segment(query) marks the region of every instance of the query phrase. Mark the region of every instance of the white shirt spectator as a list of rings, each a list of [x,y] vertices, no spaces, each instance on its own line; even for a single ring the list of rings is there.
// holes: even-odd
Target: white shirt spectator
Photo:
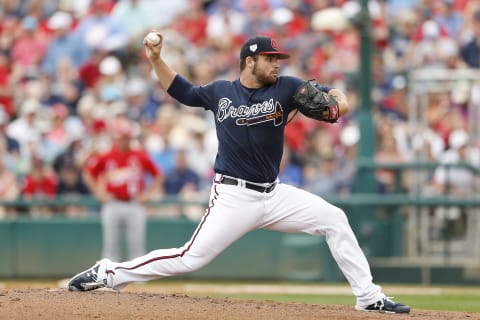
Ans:
[[[151,11],[156,13],[155,18],[154,24],[157,29],[168,27],[171,25],[174,20],[178,18],[181,13],[188,9],[188,1],[184,0],[164,0],[160,1],[156,0],[145,0],[150,8]]]
[[[222,2],[219,6],[218,10],[214,13],[210,15],[208,19],[206,32],[208,37],[217,39],[221,38],[224,42],[227,38],[226,37],[233,35],[238,35],[242,33],[246,20],[245,15],[233,9],[226,3]]]
[[[158,11],[153,11],[147,0],[120,0],[115,5],[111,14],[114,17],[121,21],[123,21],[130,38],[137,37],[147,32],[152,28],[156,26],[154,22],[155,16],[163,16],[155,13]],[[160,2],[169,2],[167,1],[157,1]]]
[[[474,190],[479,190],[479,185],[478,176],[475,181],[475,175],[466,168],[441,166],[437,168],[434,174],[434,183],[442,188],[444,192],[447,185],[449,188],[448,192],[459,195],[465,195],[470,193]],[[450,164],[467,163],[477,167],[480,165],[480,150],[468,146],[468,135],[464,130],[460,129],[452,132],[449,137],[449,142],[450,148],[441,155],[440,160],[441,164]]]
[[[18,141],[20,145],[20,152],[25,155],[30,155],[30,146],[31,142],[40,140],[42,133],[40,126],[40,122],[38,117],[38,113],[42,107],[38,100],[30,99],[24,101],[21,106],[19,117],[11,122],[7,127],[7,134]]]

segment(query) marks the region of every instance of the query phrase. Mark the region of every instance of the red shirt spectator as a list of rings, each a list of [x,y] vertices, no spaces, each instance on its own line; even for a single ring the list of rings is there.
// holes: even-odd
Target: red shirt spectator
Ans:
[[[4,53],[0,52],[0,105],[9,116],[12,117],[14,112],[13,97],[13,90],[10,79],[11,76],[10,61],[9,57]]]
[[[104,58],[105,54],[104,52],[98,49],[94,49],[90,57],[84,64],[80,66],[79,71],[79,77],[83,85],[88,89],[94,88],[98,80],[101,76],[99,65],[103,58]]]
[[[22,28],[23,32],[15,41],[12,48],[12,58],[14,63],[19,63],[21,66],[26,67],[39,64],[45,53],[49,40],[48,35],[38,28],[38,20],[30,15],[22,19]]]
[[[188,38],[192,42],[197,45],[205,42],[207,36],[206,31],[208,20],[207,16],[202,6],[202,1],[192,1],[190,7],[188,11],[174,23],[173,28],[181,34]]]
[[[285,128],[285,142],[293,152],[297,153],[301,153],[305,151],[306,145],[306,139],[310,129],[307,123],[307,121],[303,116],[296,114]]]
[[[143,149],[132,149],[128,146],[132,135],[131,128],[114,128],[117,142],[107,153],[101,155],[93,161],[92,161],[87,173],[97,181],[102,186],[104,190],[97,189],[97,192],[106,192],[107,197],[112,197],[119,200],[126,201],[133,200],[145,190],[146,184],[146,174],[150,174],[153,178],[158,178],[161,172]]]
[[[42,198],[53,199],[56,195],[57,178],[54,172],[45,166],[42,160],[35,157],[33,160],[33,164],[32,171],[25,177],[23,186],[22,191],[22,195],[27,199],[38,198]]]
[[[418,43],[418,42],[435,38],[449,37],[448,30],[442,26],[439,25],[436,21],[432,20],[427,20],[416,29],[412,37],[412,43]]]

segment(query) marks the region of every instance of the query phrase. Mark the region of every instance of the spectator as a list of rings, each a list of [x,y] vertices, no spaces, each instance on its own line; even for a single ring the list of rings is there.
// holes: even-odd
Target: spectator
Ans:
[[[380,120],[381,126],[378,130],[378,135],[377,139],[378,143],[378,147],[375,156],[375,162],[380,165],[385,164],[392,164],[406,163],[408,159],[406,158],[405,154],[401,153],[397,145],[397,141],[394,135],[392,122],[384,119]],[[379,186],[379,192],[383,193],[400,192],[408,189],[408,171],[402,171],[401,175],[397,177],[397,171],[390,169],[380,168],[375,171],[375,176]]]
[[[434,16],[434,18],[439,24],[441,26],[447,30],[448,34],[452,39],[456,39],[460,34],[461,30],[464,20],[462,13],[458,11],[455,7],[455,0],[439,0],[438,3],[439,10]]]
[[[302,2],[298,1],[284,1],[285,7],[279,7],[272,10],[272,20],[277,27],[277,32],[281,31],[280,32],[279,36],[281,35],[288,39],[292,39],[301,35],[308,31],[309,25],[308,17],[303,11]]]
[[[327,158],[328,156],[332,155],[333,151],[334,142],[335,140],[332,131],[324,127],[318,127],[310,133],[307,137],[307,143],[305,151],[302,153],[306,163],[315,163],[321,161],[321,159]]]
[[[427,20],[422,24],[420,34],[414,43],[410,53],[410,67],[415,68],[445,68],[445,63],[442,58],[441,48],[444,41],[449,41],[445,30],[442,34],[442,27],[434,20]]]
[[[128,43],[128,34],[122,22],[115,17],[111,16],[109,11],[112,3],[108,0],[92,0],[89,13],[80,20],[74,32],[74,36],[76,45],[75,47],[76,53],[79,57],[78,65],[82,65],[87,61],[95,49],[103,48],[104,50],[125,53],[126,46]]]
[[[360,138],[360,134],[358,126],[356,123],[350,123],[344,126],[340,134],[340,139],[341,145],[335,152],[338,162],[339,170],[343,187],[341,191],[346,194],[350,194],[353,190],[357,168],[358,146],[358,142]]]
[[[158,106],[150,99],[149,92],[149,88],[147,82],[140,78],[136,77],[135,78],[131,77],[128,81],[126,85],[125,91],[127,107],[126,111],[128,118],[143,125],[148,125],[152,123],[155,119]]]
[[[53,159],[65,150],[70,142],[69,121],[69,112],[66,106],[62,103],[58,103],[50,107],[52,108],[47,111],[51,111],[51,124],[49,129],[44,135],[44,139],[47,144],[48,142],[49,150],[49,158]]]
[[[153,24],[157,28],[167,28],[171,26],[177,18],[185,12],[188,8],[188,0],[163,1],[153,0],[146,0],[150,7],[152,12],[160,12],[163,14],[155,14]]]
[[[166,174],[164,182],[164,190],[166,195],[174,195],[184,200],[199,200],[202,198],[199,193],[200,182],[200,178],[195,171],[188,166],[187,153],[185,149],[179,149],[176,153],[174,169]],[[168,209],[177,211],[177,216],[186,216],[194,220],[198,220],[202,215],[204,210],[203,206],[187,205],[183,206],[173,206]]]
[[[458,43],[453,39],[448,38],[443,40],[440,44],[439,49],[440,57],[442,60],[445,68],[453,70],[458,69],[464,69],[469,67],[461,57],[459,52],[460,50]]]
[[[84,183],[80,168],[71,160],[64,159],[57,172],[58,177],[57,194],[67,204],[63,207],[58,207],[57,209],[62,212],[68,217],[84,217],[88,216],[90,206],[80,203],[76,204],[75,202],[82,197],[90,195],[90,191],[85,183]]]
[[[187,10],[181,15],[179,15],[172,25],[173,29],[187,38],[189,42],[199,46],[203,46],[206,40],[207,17],[204,10],[203,6],[203,2],[199,0],[189,0],[188,3],[189,4]]]
[[[52,15],[48,21],[48,27],[54,32],[53,37],[46,49],[46,53],[42,62],[42,71],[46,74],[53,76],[57,69],[57,63],[64,58],[66,58],[70,60],[74,66],[78,68],[80,60],[75,56],[75,52],[73,51],[74,43],[73,35],[71,31],[73,20],[70,14],[66,12],[58,11]]]
[[[32,16],[27,16],[23,18],[21,23],[22,27],[22,34],[14,41],[12,49],[12,60],[14,64],[18,64],[22,69],[24,74],[30,70],[34,71],[38,71],[49,41],[48,37],[38,27],[39,22],[38,19]]]
[[[247,38],[256,34],[272,34],[274,29],[274,25],[269,16],[268,12],[270,9],[268,2],[266,1],[247,0],[242,2],[246,20],[242,34]]]
[[[473,15],[473,34],[470,40],[465,44],[461,48],[460,53],[462,57],[469,67],[476,68],[480,68],[480,47],[479,43],[480,35],[480,9],[475,11]]]
[[[58,175],[63,167],[69,167],[73,166],[80,170],[83,168],[84,162],[83,153],[85,148],[84,144],[89,143],[83,139],[86,132],[82,130],[78,130],[78,132],[70,136],[68,145],[66,149],[55,158],[52,164],[54,170]]]
[[[441,38],[449,36],[447,29],[436,22],[434,18],[434,13],[433,9],[429,4],[425,3],[419,3],[417,10],[417,16],[419,17],[417,25],[412,37],[411,41],[415,44],[423,40],[430,40],[434,34],[436,38]]]
[[[0,201],[10,201],[17,200],[20,194],[20,186],[17,178],[14,172],[10,166],[13,165],[12,155],[9,152],[5,140],[0,140]],[[15,217],[16,213],[15,206],[5,206],[1,205],[0,208],[0,219],[8,217]]]
[[[451,194],[459,196],[466,196],[472,194],[480,189],[480,181],[467,168],[439,166],[434,174],[433,181],[433,187],[437,194]],[[461,163],[470,164],[477,167],[480,166],[480,153],[478,149],[474,147],[469,148],[469,137],[467,132],[463,129],[456,129],[450,133],[448,141],[448,148],[440,157],[440,162],[445,165],[459,164]]]
[[[114,55],[109,54],[102,59],[98,67],[99,69],[100,75],[97,82],[95,83],[95,87],[94,89],[99,97],[104,100],[118,100],[124,97],[124,91],[126,84],[126,76],[124,68],[119,58]],[[104,93],[107,96],[103,96]]]
[[[14,138],[13,138],[6,132],[7,126],[9,122],[9,117],[7,113],[0,105],[0,135],[1,139],[0,140],[4,142],[6,146],[7,150],[7,152],[16,154],[20,152],[20,145],[18,141]]]
[[[343,178],[339,169],[337,161],[332,151],[331,153],[324,153],[320,159],[309,159],[304,168],[304,188],[309,191],[322,197],[336,195],[342,191],[343,185]]]
[[[385,48],[384,53],[385,58],[383,62],[384,66],[382,68],[385,73],[385,71],[400,74],[407,71],[410,63],[409,58],[410,58],[409,51],[411,50],[412,44],[411,40],[417,24],[417,16],[413,10],[401,10],[392,18],[393,22],[391,28],[389,45]]]
[[[408,93],[407,80],[405,76],[398,75],[393,77],[391,81],[391,87],[387,90],[386,90],[384,98],[380,106],[380,111],[384,114],[389,118],[395,121],[402,122],[406,122],[408,119],[409,106]]]
[[[111,15],[115,20],[122,21],[125,26],[127,34],[131,42],[136,42],[140,44],[142,42],[136,40],[142,39],[144,34],[145,34],[154,26],[156,26],[154,22],[155,17],[155,12],[147,1],[143,0],[120,0],[115,3]]]
[[[426,116],[430,127],[439,135],[443,138],[445,145],[448,145],[449,136],[452,131],[459,128],[467,128],[467,117],[463,112],[462,105],[455,106],[452,100],[452,95],[443,93],[432,93],[429,98],[429,104],[426,111]]]
[[[306,151],[308,140],[307,138],[313,129],[311,124],[312,120],[300,114],[295,114],[297,115],[291,117],[289,124],[285,127],[285,138],[287,143],[289,147],[294,153],[298,154],[302,154]]]
[[[66,58],[61,58],[57,63],[57,68],[54,75],[52,77],[48,76],[44,77],[43,80],[44,85],[47,86],[46,90],[47,92],[42,101],[44,104],[51,105],[59,103],[66,105],[71,113],[76,113],[75,107],[80,95],[80,82],[77,71],[72,64],[70,59]]]
[[[400,12],[404,10],[415,10],[416,6],[417,6],[419,1],[417,0],[390,0],[388,3],[388,13],[391,18],[395,18],[397,16],[398,12]]]
[[[198,191],[200,179],[196,172],[189,167],[187,159],[187,154],[186,150],[180,149],[176,151],[175,164],[174,169],[167,173],[165,177],[164,184],[164,188],[165,194],[170,195],[179,195],[188,194],[192,192]]]
[[[20,152],[25,155],[30,156],[28,143],[33,139],[40,139],[41,131],[39,121],[38,114],[42,107],[39,102],[39,101],[32,99],[22,102],[19,117],[9,123],[6,130],[7,134],[11,137],[19,142],[20,146]]]
[[[187,153],[188,166],[200,177],[200,190],[209,185],[213,176],[213,165],[217,148],[217,145],[211,147],[210,135],[213,128],[210,128],[206,120],[192,112],[184,115],[180,124],[186,131],[187,136],[186,139],[187,141],[185,149]],[[216,136],[214,141],[216,144]]]
[[[21,7],[19,1],[3,1],[2,4],[2,10],[5,14],[6,16],[21,17],[24,12],[22,12]]]
[[[279,178],[282,183],[286,183],[298,187],[303,186],[303,176],[302,167],[298,164],[294,162],[291,150],[285,143],[284,150],[280,164]]]
[[[36,155],[32,155],[31,167],[31,171],[24,177],[21,192],[23,199],[28,200],[53,200],[57,194],[56,190],[58,181],[57,182],[57,177],[50,165],[46,163]],[[29,208],[30,215],[34,217],[51,217],[55,212],[54,208],[48,205],[37,205],[31,204]]]
[[[17,180],[26,172],[28,171],[29,159],[26,155],[21,153],[20,146],[18,140],[10,136],[7,130],[9,123],[9,118],[5,111],[0,108],[0,144],[5,144],[8,157],[8,169],[16,176]]]
[[[81,63],[78,71],[80,82],[85,91],[89,91],[95,89],[97,82],[101,78],[100,68],[100,64],[103,59],[107,54],[105,51],[98,48],[93,48],[91,54],[85,62]]]
[[[13,116],[15,111],[14,108],[14,88],[15,80],[12,74],[11,61],[10,56],[4,52],[0,51],[0,105],[3,111],[7,113],[9,117]]]
[[[217,2],[216,10],[207,17],[206,34],[211,45],[215,47],[230,47],[235,40],[236,39],[242,36],[242,32],[245,24],[245,15],[231,7],[228,0],[221,0]]]
[[[131,142],[134,133],[132,124],[126,118],[120,118],[110,127],[114,140],[114,145],[107,153],[99,155],[91,166],[88,166],[85,172],[87,183],[93,193],[102,204],[101,213],[103,240],[102,258],[121,259],[121,244],[120,240],[123,234],[127,235],[128,257],[133,258],[145,252],[146,222],[146,212],[143,204],[158,194],[161,181],[161,172],[142,149],[131,149]],[[150,174],[153,178],[147,187],[145,178]]]
[[[440,157],[441,166],[436,168],[430,187],[433,194],[450,195],[457,197],[466,197],[472,195],[477,194],[480,189],[480,182],[479,177],[472,173],[468,168],[457,167],[448,165],[469,164],[475,167],[480,166],[480,151],[477,147],[469,146],[469,140],[468,133],[463,129],[457,129],[450,133],[448,141],[448,148]],[[452,237],[464,236],[467,229],[467,225],[469,221],[466,207],[458,206],[440,206],[434,209],[434,217],[441,225],[443,230],[449,228]]]
[[[175,149],[170,140],[170,136],[178,121],[178,111],[174,105],[163,105],[157,114],[155,123],[150,128],[149,132],[145,138],[145,144],[148,152],[157,166],[161,168],[166,173],[170,172],[175,167]]]

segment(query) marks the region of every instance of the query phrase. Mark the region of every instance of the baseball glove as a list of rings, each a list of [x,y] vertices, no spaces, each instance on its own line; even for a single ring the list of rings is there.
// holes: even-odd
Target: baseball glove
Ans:
[[[297,88],[294,94],[293,99],[294,106],[304,115],[310,118],[331,123],[337,122],[339,115],[339,108],[338,103],[334,97],[316,88],[314,79],[306,81]]]

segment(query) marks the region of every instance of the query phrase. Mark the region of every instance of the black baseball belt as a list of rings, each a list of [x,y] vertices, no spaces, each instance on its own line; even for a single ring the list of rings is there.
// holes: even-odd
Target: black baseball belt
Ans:
[[[274,190],[277,184],[277,182],[272,183],[268,186],[261,186],[248,182],[245,181],[244,186],[248,189],[254,190],[258,192],[265,193],[269,193]],[[241,185],[238,179],[229,177],[223,176],[218,182],[222,184],[231,185]]]

